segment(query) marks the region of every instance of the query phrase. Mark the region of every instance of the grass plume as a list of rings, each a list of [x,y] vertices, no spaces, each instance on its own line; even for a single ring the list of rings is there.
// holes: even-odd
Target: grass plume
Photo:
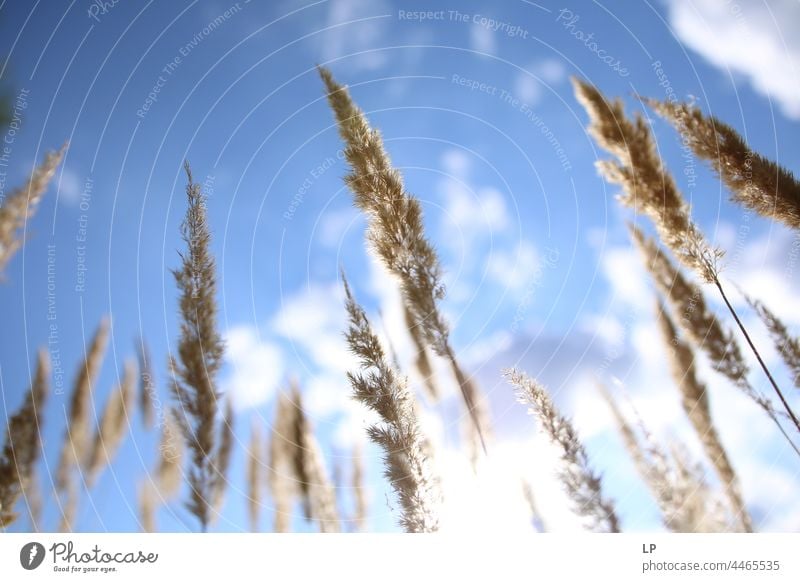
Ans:
[[[788,329],[781,319],[770,310],[766,306],[763,302],[754,299],[750,297],[746,296],[747,301],[756,312],[768,330],[776,348],[792,376],[795,387],[800,388],[800,337],[793,336],[789,333]]]
[[[617,158],[616,162],[608,160],[596,162],[600,172],[609,182],[618,184],[624,188],[620,200],[623,204],[648,215],[655,225],[662,241],[684,265],[693,270],[706,282],[715,286],[786,411],[796,428],[800,433],[800,422],[774,379],[725,292],[719,278],[719,262],[723,255],[721,249],[711,246],[691,218],[688,206],[670,174],[664,167],[659,156],[647,121],[640,114],[631,122],[625,115],[622,102],[618,99],[610,103],[594,86],[573,78],[576,96],[588,112],[590,119],[589,132],[599,144]]]
[[[351,352],[359,358],[362,371],[355,373],[348,372],[348,379],[353,389],[354,397],[380,416],[382,424],[369,426],[368,431],[369,438],[384,450],[385,474],[398,497],[402,511],[400,522],[406,532],[432,532],[438,530],[438,509],[442,497],[438,489],[438,481],[432,472],[426,451],[427,446],[420,430],[414,407],[414,399],[405,380],[398,377],[397,373],[388,362],[379,340],[372,328],[363,309],[356,302],[345,279],[346,307],[349,318],[349,328],[345,334]]]
[[[139,380],[139,407],[141,411],[144,427],[149,429],[153,427],[155,420],[155,416],[154,397],[156,393],[155,377],[152,366],[152,358],[147,344],[142,337],[136,343],[140,375]]]
[[[319,66],[319,72],[328,90],[328,100],[337,120],[340,136],[346,145],[344,153],[352,172],[344,179],[354,196],[355,205],[364,213],[368,220],[367,239],[369,246],[387,270],[394,275],[398,282],[413,325],[435,353],[447,360],[458,382],[471,419],[484,450],[488,426],[486,419],[488,415],[475,385],[463,372],[459,365],[449,339],[449,328],[437,304],[446,294],[441,279],[441,267],[436,251],[425,236],[421,206],[418,200],[405,190],[401,175],[392,165],[379,132],[370,126],[363,112],[352,100],[346,87],[337,83],[328,69]]]
[[[712,116],[705,116],[695,105],[684,103],[664,102],[653,99],[642,99],[646,104],[672,124],[685,142],[698,157],[707,161],[731,192],[733,200],[757,212],[763,216],[779,221],[792,228],[800,230],[800,183],[790,171],[749,148],[744,139],[736,130]]]
[[[37,366],[35,375],[22,407],[8,421],[5,443],[0,460],[0,528],[6,528],[19,517],[14,512],[14,506],[21,496],[28,497],[34,485],[33,480],[35,465],[41,453],[42,410],[49,390],[50,360],[46,349],[40,349],[37,356]]]
[[[601,477],[590,467],[587,453],[571,421],[560,413],[542,385],[525,374],[515,370],[505,370],[504,376],[517,392],[520,401],[530,407],[530,412],[538,418],[542,429],[559,451],[561,463],[559,476],[578,514],[589,520],[589,526],[593,531],[615,533],[621,531],[613,502],[606,498],[602,491]]]
[[[70,403],[70,408],[56,476],[56,487],[62,498],[60,531],[71,531],[78,505],[78,488],[73,475],[75,467],[85,464],[87,454],[90,450],[90,420],[93,390],[104,358],[108,337],[109,327],[108,320],[104,318],[99,324],[76,377]]]
[[[752,522],[741,492],[739,481],[727,451],[723,445],[711,415],[710,404],[706,386],[698,378],[695,366],[694,353],[690,345],[681,338],[670,316],[659,302],[657,306],[657,315],[660,331],[669,357],[672,376],[681,393],[681,404],[720,480],[724,486],[730,504],[745,531],[752,532]]]
[[[24,241],[19,231],[24,228],[28,219],[34,215],[64,155],[67,146],[65,144],[60,150],[47,153],[42,163],[34,169],[26,183],[10,192],[0,207],[0,276],[4,272],[10,260],[22,246]]]
[[[136,377],[136,367],[133,362],[127,361],[124,366],[123,376],[116,390],[114,390],[108,400],[101,417],[99,429],[95,435],[86,466],[86,478],[88,487],[92,486],[103,469],[111,463],[130,426],[130,421],[133,411]]]
[[[250,531],[257,532],[259,528],[259,523],[261,503],[262,477],[263,464],[262,455],[262,433],[254,422],[251,427],[251,436],[248,451],[247,478],[248,490],[248,515]]]
[[[715,504],[706,484],[701,470],[691,470],[688,464],[676,462],[656,441],[640,420],[638,430],[630,424],[614,399],[606,389],[601,386],[601,391],[611,410],[626,448],[638,471],[661,509],[665,526],[671,531],[679,533],[706,533],[726,531],[725,519],[719,519],[721,512],[719,504]]]
[[[187,161],[184,166],[187,176],[186,196],[188,204],[182,228],[182,236],[187,248],[186,253],[181,253],[182,267],[173,272],[179,292],[180,337],[178,344],[178,357],[172,364],[172,391],[176,404],[175,416],[191,451],[191,464],[188,481],[191,487],[191,496],[187,506],[191,513],[196,516],[204,532],[210,523],[214,492],[219,489],[220,474],[215,468],[218,455],[217,444],[220,434],[217,422],[220,395],[217,390],[216,380],[224,355],[224,345],[217,328],[216,267],[210,248],[211,235],[207,222],[205,198],[199,185],[193,181],[190,167]]]
[[[666,298],[678,323],[693,343],[706,354],[713,368],[730,380],[771,418],[798,455],[800,451],[785,431],[779,421],[772,402],[756,391],[747,378],[749,370],[731,333],[726,330],[708,307],[701,289],[683,276],[679,269],[657,245],[653,240],[647,237],[638,228],[630,227],[631,235],[642,256],[646,267],[659,290]]]

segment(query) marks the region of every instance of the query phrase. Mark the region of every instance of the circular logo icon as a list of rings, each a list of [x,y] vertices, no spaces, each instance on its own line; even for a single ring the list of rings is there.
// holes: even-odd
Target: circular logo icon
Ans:
[[[45,557],[45,549],[43,545],[37,542],[31,542],[24,545],[20,552],[20,562],[23,568],[27,570],[33,570],[41,565]]]

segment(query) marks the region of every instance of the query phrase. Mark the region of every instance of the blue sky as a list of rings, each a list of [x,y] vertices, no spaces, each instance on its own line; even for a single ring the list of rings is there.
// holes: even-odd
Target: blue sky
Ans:
[[[447,298],[444,303],[459,354],[490,397],[497,436],[497,472],[533,472],[553,529],[570,527],[550,478],[534,468],[540,446],[533,425],[498,374],[501,367],[516,364],[545,381],[582,432],[629,529],[658,528],[658,513],[634,475],[592,382],[620,378],[644,417],[662,435],[679,435],[697,450],[666,372],[652,316],[652,292],[626,236],[625,222],[632,218],[592,167],[600,153],[585,132],[586,115],[573,96],[569,76],[583,77],[637,111],[634,94],[696,100],[697,104],[740,130],[754,149],[796,171],[800,169],[800,43],[789,24],[800,17],[797,2],[716,3],[709,0],[619,3],[317,1],[313,2],[120,2],[106,9],[82,0],[65,4],[5,2],[0,8],[2,76],[11,100],[23,91],[25,107],[14,135],[6,190],[19,183],[46,151],[69,141],[67,156],[0,288],[3,311],[0,361],[4,409],[13,411],[24,397],[37,347],[48,344],[47,256],[55,260],[57,345],[64,370],[64,393],[52,395],[46,411],[46,461],[40,469],[45,485],[57,455],[70,384],[84,348],[101,317],[112,315],[113,337],[95,396],[101,407],[141,332],[151,345],[164,404],[166,358],[177,337],[176,294],[170,270],[178,265],[179,227],[185,207],[183,160],[188,159],[207,193],[220,279],[220,325],[228,341],[228,362],[220,383],[237,405],[237,445],[226,506],[217,529],[232,532],[245,527],[244,469],[251,422],[270,424],[274,394],[292,377],[299,379],[329,462],[347,476],[353,447],[362,442],[365,415],[349,397],[339,268],[345,269],[359,298],[396,344],[403,363],[412,361],[395,289],[363,248],[363,225],[341,180],[347,170],[315,65],[328,65],[382,133],[394,163],[424,207],[426,226],[446,268]],[[655,119],[660,150],[709,237],[729,251],[726,276],[779,311],[795,300],[798,283],[797,236],[727,202],[728,194],[699,161],[684,157],[672,128]],[[797,462],[749,403],[704,368],[725,443],[737,451],[745,492],[757,522],[769,530],[795,529],[800,517]],[[153,466],[158,435],[143,431],[137,412],[118,459],[81,503],[79,530],[137,531],[135,486]],[[425,423],[438,440],[451,482],[470,479],[456,451],[461,414],[456,389],[443,380],[446,399],[425,411]],[[392,530],[395,517],[381,479],[378,452],[365,444],[372,492],[371,529]],[[182,531],[195,525],[178,501],[158,513],[162,529]],[[528,526],[513,501],[505,509],[485,512],[488,527]],[[477,496],[506,491],[517,500],[516,477],[472,485]],[[48,501],[44,528],[55,528],[58,507]],[[459,503],[470,506],[470,495],[459,494],[450,510],[457,525]],[[87,261],[82,288],[77,265],[84,249]],[[761,469],[773,475],[766,486],[754,477]],[[800,314],[788,310],[780,314],[797,326]],[[757,337],[768,346],[766,335],[748,315]],[[273,519],[267,498],[261,527]],[[434,12],[424,21],[413,15],[421,9]]]

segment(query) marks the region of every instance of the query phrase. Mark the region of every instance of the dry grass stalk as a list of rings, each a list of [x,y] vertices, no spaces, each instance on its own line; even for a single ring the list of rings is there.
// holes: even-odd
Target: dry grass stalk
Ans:
[[[74,468],[84,464],[86,455],[90,450],[90,420],[93,389],[103,361],[108,339],[108,320],[104,318],[99,324],[76,378],[71,400],[67,427],[64,436],[56,478],[56,486],[63,499],[61,506],[62,519],[59,528],[61,532],[70,531],[77,512],[78,500],[78,488],[73,475]]]
[[[274,422],[269,446],[268,483],[274,507],[274,518],[273,531],[280,533],[288,532],[291,524],[292,500],[298,488],[298,484],[294,479],[295,470],[294,465],[294,456],[291,451],[292,435],[295,411],[291,401],[285,393],[281,393],[278,397]],[[310,509],[306,509],[306,517],[309,518]]]
[[[248,488],[248,515],[251,532],[257,532],[259,528],[259,523],[261,503],[262,471],[263,466],[262,455],[262,436],[257,424],[253,423],[251,427],[251,436],[248,454],[247,478]]]
[[[428,446],[421,432],[414,408],[414,398],[406,383],[388,363],[379,340],[373,331],[364,311],[355,301],[345,279],[346,305],[350,323],[346,336],[351,352],[359,358],[361,365],[361,373],[348,373],[348,378],[353,388],[355,398],[377,413],[383,421],[382,425],[373,425],[368,428],[369,438],[384,450],[385,474],[397,495],[402,509],[401,524],[406,532],[432,532],[438,530],[438,509],[441,499],[437,478],[433,475],[427,452]]]
[[[404,319],[416,352],[415,357],[415,365],[419,374],[423,379],[426,390],[428,395],[433,402],[439,401],[439,392],[435,380],[435,376],[432,365],[428,356],[427,347],[419,327],[415,323],[413,315],[407,306],[404,303]]]
[[[751,298],[746,296],[747,301],[757,313],[767,328],[778,352],[792,375],[795,387],[800,388],[800,337],[792,337],[785,324],[770,310],[760,301]]]
[[[94,437],[90,453],[85,468],[86,481],[89,488],[93,485],[103,469],[111,463],[130,425],[130,418],[133,412],[133,408],[136,378],[136,366],[129,360],[124,366],[123,376],[118,387],[110,396],[102,415],[99,428]]]
[[[717,263],[723,254],[721,250],[710,246],[690,216],[688,206],[670,174],[663,166],[646,120],[638,114],[633,122],[626,117],[621,100],[608,101],[594,86],[573,78],[573,84],[577,98],[585,108],[590,118],[589,132],[599,145],[617,158],[616,162],[606,160],[597,162],[598,170],[608,181],[622,186],[623,192],[619,199],[625,205],[647,214],[655,224],[661,239],[686,266],[696,272],[707,282],[714,282],[717,278]]]
[[[538,533],[547,533],[547,527],[544,519],[539,510],[532,483],[524,478],[521,484],[523,495],[530,512],[533,525]]]
[[[341,522],[336,504],[336,492],[327,475],[321,449],[305,411],[298,386],[293,384],[290,397],[294,411],[293,441],[291,444],[295,461],[295,476],[305,496],[308,513],[313,520],[317,522],[322,533],[339,533]]]
[[[233,450],[234,432],[234,414],[231,401],[228,399],[220,431],[220,442],[215,460],[215,465],[214,469],[217,474],[212,491],[212,499],[213,511],[212,522],[220,514],[224,501],[224,497],[228,482],[227,476],[230,465]]]
[[[138,489],[139,515],[140,525],[143,532],[147,533],[151,533],[157,530],[155,519],[155,512],[158,504],[157,495],[152,483],[148,480],[141,483]]]
[[[646,104],[672,124],[680,133],[683,140],[697,156],[707,161],[730,190],[733,200],[769,218],[780,221],[794,229],[800,229],[800,182],[789,171],[749,148],[743,138],[731,127],[712,116],[706,116],[694,105],[684,103],[662,102],[652,99],[642,99]]]
[[[441,279],[441,268],[436,252],[425,236],[421,206],[418,200],[405,190],[400,173],[392,166],[379,131],[370,127],[365,115],[352,100],[346,88],[336,82],[326,68],[320,66],[319,71],[328,91],[328,100],[337,120],[340,135],[346,145],[345,156],[353,171],[344,180],[354,195],[355,205],[366,215],[368,222],[367,239],[370,247],[382,263],[396,278],[415,327],[428,345],[440,356],[446,358],[458,380],[466,406],[484,449],[487,432],[486,413],[481,410],[482,403],[474,383],[461,381],[466,377],[460,369],[450,342],[448,326],[438,307],[438,301],[444,297],[445,291]]]
[[[603,496],[601,478],[590,467],[587,453],[572,423],[558,411],[545,389],[541,384],[517,370],[506,370],[503,375],[516,389],[520,402],[530,406],[530,412],[536,415],[541,424],[541,428],[559,450],[561,462],[559,476],[567,493],[573,502],[577,513],[589,520],[589,526],[593,531],[616,533],[620,531],[619,522],[612,502]]]
[[[137,343],[137,352],[140,372],[139,393],[139,404],[142,414],[142,418],[145,428],[152,428],[155,421],[155,413],[154,400],[156,392],[155,378],[152,367],[152,358],[148,346],[142,337]]]
[[[159,462],[156,472],[156,481],[158,494],[162,500],[168,500],[176,495],[182,482],[182,475],[181,471],[184,448],[184,442],[180,427],[173,415],[166,415],[161,433],[161,440],[159,446]]]
[[[671,531],[679,533],[706,533],[726,531],[726,527],[719,529],[712,517],[719,515],[719,507],[714,504],[707,487],[701,470],[691,471],[687,469],[688,465],[678,465],[661,447],[647,430],[642,422],[638,423],[638,431],[629,423],[609,392],[601,385],[601,390],[612,412],[626,448],[636,467],[662,511],[665,526]]]
[[[19,231],[24,228],[28,219],[33,216],[68,147],[64,145],[60,150],[47,153],[43,162],[34,169],[27,182],[22,186],[13,190],[3,201],[0,211],[0,276],[4,271],[9,261],[24,243]]]
[[[187,246],[187,254],[181,254],[182,266],[173,272],[180,295],[179,311],[181,320],[181,331],[178,346],[178,357],[173,366],[172,392],[177,404],[176,417],[191,452],[191,466],[188,479],[191,487],[191,496],[187,506],[191,513],[197,517],[204,532],[210,522],[214,493],[220,486],[221,473],[214,468],[217,464],[220,429],[216,426],[220,395],[217,390],[216,376],[221,366],[224,354],[224,343],[217,329],[216,276],[215,262],[210,249],[210,232],[207,222],[205,199],[199,184],[193,182],[191,171],[187,161],[185,165],[188,182],[186,189],[188,204],[181,234]]]
[[[589,114],[591,122],[588,130],[598,143],[617,158],[617,162],[607,161],[598,162],[599,170],[609,182],[620,184],[625,192],[620,198],[622,203],[635,209],[641,208],[653,221],[664,244],[688,267],[696,272],[705,282],[714,284],[795,427],[800,433],[800,422],[773,377],[728,298],[718,277],[718,263],[724,253],[720,249],[711,246],[691,219],[688,206],[671,176],[662,165],[648,124],[641,114],[632,122],[626,118],[621,100],[610,102],[592,85],[573,79],[576,95]]]
[[[718,476],[723,485],[732,508],[745,531],[752,532],[752,522],[741,492],[739,481],[728,454],[722,443],[712,419],[709,400],[706,387],[697,376],[692,348],[680,338],[678,331],[670,317],[659,303],[657,307],[657,315],[661,332],[669,357],[672,376],[682,395],[682,406]]]
[[[756,391],[747,378],[749,370],[731,333],[725,330],[706,304],[702,290],[683,276],[677,266],[673,264],[652,239],[648,238],[637,228],[631,227],[631,235],[641,253],[647,269],[660,291],[667,299],[680,326],[694,344],[706,354],[713,368],[733,382],[739,389],[759,406],[773,421],[799,456],[800,452],[781,425],[771,401]]]
[[[49,353],[44,349],[38,351],[36,373],[22,407],[8,420],[6,438],[0,462],[0,528],[5,528],[18,518],[13,509],[20,496],[28,497],[35,486],[33,479],[36,463],[41,453],[41,439],[42,411],[48,392],[50,369]]]
[[[354,530],[360,532],[364,530],[368,510],[367,493],[365,481],[363,455],[360,447],[358,446],[353,450],[352,463],[352,471],[351,484],[353,492],[354,504],[354,513],[351,521],[354,527]]]

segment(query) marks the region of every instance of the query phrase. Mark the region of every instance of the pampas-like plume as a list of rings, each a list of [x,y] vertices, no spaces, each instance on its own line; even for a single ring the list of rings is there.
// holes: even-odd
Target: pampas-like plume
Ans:
[[[292,385],[290,398],[294,412],[293,440],[291,444],[295,461],[295,475],[304,494],[310,517],[317,522],[322,533],[339,533],[341,521],[337,510],[335,489],[328,478],[325,468],[322,452],[304,408],[300,391],[297,385]]]
[[[348,372],[348,378],[353,388],[354,397],[379,415],[384,424],[369,426],[368,431],[369,438],[384,449],[385,474],[397,495],[402,509],[401,524],[406,532],[432,532],[438,530],[438,509],[441,499],[437,480],[433,474],[426,453],[427,445],[421,433],[414,408],[414,398],[406,383],[388,363],[378,337],[374,333],[363,309],[356,302],[345,279],[346,306],[350,323],[346,336],[351,352],[359,358],[362,372],[354,373]]]
[[[506,370],[503,374],[509,383],[515,387],[520,401],[530,407],[530,412],[536,415],[541,424],[541,428],[559,450],[561,461],[559,476],[567,493],[573,502],[577,513],[589,520],[589,526],[593,531],[615,533],[620,531],[619,522],[612,502],[603,496],[601,478],[590,467],[587,454],[571,421],[560,413],[542,385],[525,374],[514,370]]]
[[[800,389],[800,337],[792,337],[789,332],[785,324],[770,310],[761,302],[746,296],[747,301],[757,313],[767,328],[772,338],[776,348],[793,377],[794,385]]]
[[[786,169],[750,149],[743,138],[731,127],[712,116],[704,116],[696,106],[684,103],[662,102],[652,99],[642,99],[646,104],[672,124],[680,134],[685,144],[689,146],[697,156],[707,161],[731,191],[733,200],[765,216],[782,222],[795,229],[800,229],[800,182]]]
[[[142,531],[146,533],[151,533],[156,531],[155,513],[157,506],[157,499],[153,484],[149,480],[141,483],[138,490],[139,512],[139,518]]]
[[[714,282],[717,278],[717,263],[723,254],[721,250],[710,246],[690,216],[688,206],[669,172],[663,167],[646,120],[639,114],[632,123],[625,115],[623,105],[619,99],[609,102],[594,86],[573,78],[573,84],[576,96],[590,116],[589,131],[599,145],[617,158],[616,162],[606,160],[597,162],[598,170],[608,181],[622,186],[623,192],[619,199],[624,205],[644,211],[654,223],[662,240],[685,265],[697,272],[706,282]]]
[[[259,528],[259,522],[261,503],[262,473],[263,466],[262,453],[262,436],[257,424],[253,423],[251,427],[251,437],[248,452],[247,478],[248,488],[248,515],[251,532],[257,532]]]
[[[45,192],[61,161],[66,150],[66,144],[60,150],[47,153],[43,162],[34,169],[27,182],[22,186],[13,190],[5,199],[0,209],[0,276],[4,271],[9,261],[20,248],[24,242],[18,231],[24,227],[28,219],[33,216]]]
[[[215,460],[215,465],[214,470],[216,474],[212,490],[212,500],[213,512],[212,521],[214,521],[221,511],[223,505],[225,492],[228,484],[227,475],[231,460],[233,450],[234,432],[234,414],[231,400],[228,398],[224,416],[222,420],[220,441]]]
[[[210,233],[207,221],[205,198],[199,185],[193,182],[191,170],[187,161],[185,167],[188,182],[186,189],[188,204],[181,234],[187,246],[187,254],[181,254],[182,266],[173,272],[180,295],[179,310],[181,321],[181,331],[178,346],[178,360],[172,364],[172,392],[177,404],[176,417],[192,454],[189,482],[191,487],[191,496],[187,506],[191,513],[197,517],[204,532],[210,522],[214,491],[219,488],[218,481],[222,475],[215,469],[216,447],[220,431],[216,426],[220,395],[216,386],[216,376],[221,366],[224,353],[224,344],[217,329],[216,276],[215,262],[210,249]]]
[[[180,427],[173,415],[165,415],[159,447],[159,462],[156,472],[157,491],[162,500],[168,500],[178,493],[181,482],[181,471],[184,448],[184,442]]]
[[[345,156],[353,171],[344,179],[354,195],[355,204],[368,218],[367,241],[383,265],[397,278],[406,305],[412,317],[413,327],[417,328],[427,344],[440,356],[447,359],[460,386],[465,403],[484,450],[488,428],[484,406],[476,387],[461,370],[450,342],[448,326],[438,307],[438,301],[444,297],[445,291],[441,281],[441,268],[436,252],[425,236],[421,206],[418,200],[405,190],[400,173],[392,166],[379,132],[370,126],[364,114],[352,100],[346,87],[338,84],[326,68],[320,66],[319,71],[328,91],[328,100],[337,120],[340,134],[346,145]]]
[[[133,412],[133,406],[136,380],[136,367],[132,361],[125,362],[123,375],[119,385],[109,398],[100,420],[100,426],[94,437],[90,453],[85,467],[86,479],[88,488],[92,486],[103,469],[111,463],[130,425],[130,418]]]
[[[631,227],[630,231],[636,245],[640,251],[646,266],[661,293],[666,297],[679,324],[689,338],[697,347],[705,352],[713,368],[733,382],[739,389],[759,406],[771,418],[798,455],[800,451],[782,427],[771,402],[755,390],[747,378],[748,368],[732,335],[725,330],[706,304],[702,290],[684,277],[679,270],[659,248],[653,240],[648,238],[637,227]]]
[[[607,161],[598,162],[598,168],[608,181],[622,185],[624,193],[620,198],[622,203],[635,209],[641,208],[653,221],[664,244],[688,267],[694,270],[705,282],[714,284],[763,371],[797,430],[800,431],[800,422],[775,381],[726,294],[718,276],[718,263],[723,255],[722,250],[711,246],[691,219],[688,206],[670,174],[664,168],[658,155],[648,124],[640,114],[633,123],[626,118],[621,100],[608,102],[596,87],[573,78],[576,95],[587,111],[591,120],[589,131],[598,143],[617,158],[617,162]]]
[[[647,430],[642,422],[638,424],[642,439],[630,424],[609,392],[601,386],[601,391],[611,410],[627,450],[640,474],[655,498],[662,512],[665,526],[671,531],[681,533],[708,533],[726,531],[726,527],[716,523],[714,517],[720,514],[718,506],[714,505],[702,474],[690,471],[682,464],[678,467]]]
[[[404,303],[404,319],[415,349],[416,350],[415,363],[417,370],[422,378],[429,397],[434,402],[439,401],[439,393],[436,385],[434,372],[429,358],[425,341],[410,309]]]
[[[137,344],[137,353],[140,373],[139,390],[139,405],[141,410],[143,423],[146,428],[152,428],[155,418],[154,398],[156,393],[155,379],[152,367],[152,361],[149,349],[143,338],[140,338]]]
[[[50,365],[48,353],[45,349],[39,349],[36,373],[25,400],[20,410],[9,419],[6,440],[0,460],[0,528],[5,528],[17,519],[17,515],[12,511],[20,496],[29,496],[34,485],[33,480],[35,465],[41,453],[41,437],[42,411],[48,392]]]
[[[67,427],[65,431],[56,479],[56,488],[62,496],[61,510],[62,518],[59,528],[61,532],[70,531],[77,511],[78,501],[78,489],[74,479],[73,470],[76,466],[83,465],[87,454],[90,450],[90,421],[92,394],[97,376],[101,368],[108,338],[108,320],[104,318],[99,324],[76,378],[72,394]]]
[[[697,376],[692,348],[682,340],[672,320],[659,302],[657,306],[657,315],[663,340],[669,356],[673,379],[681,391],[683,408],[704,448],[705,452],[723,485],[732,508],[741,523],[743,530],[749,532],[753,530],[750,516],[742,496],[738,478],[725,448],[722,443],[712,419],[709,400],[706,387]]]
[[[294,478],[294,456],[291,452],[292,432],[294,424],[294,407],[286,394],[281,393],[278,398],[276,407],[275,420],[269,445],[268,483],[274,507],[274,518],[273,531],[279,533],[288,532],[291,522],[292,499],[298,486]],[[310,518],[309,511],[306,507],[306,518]],[[305,482],[301,479],[300,484]]]

